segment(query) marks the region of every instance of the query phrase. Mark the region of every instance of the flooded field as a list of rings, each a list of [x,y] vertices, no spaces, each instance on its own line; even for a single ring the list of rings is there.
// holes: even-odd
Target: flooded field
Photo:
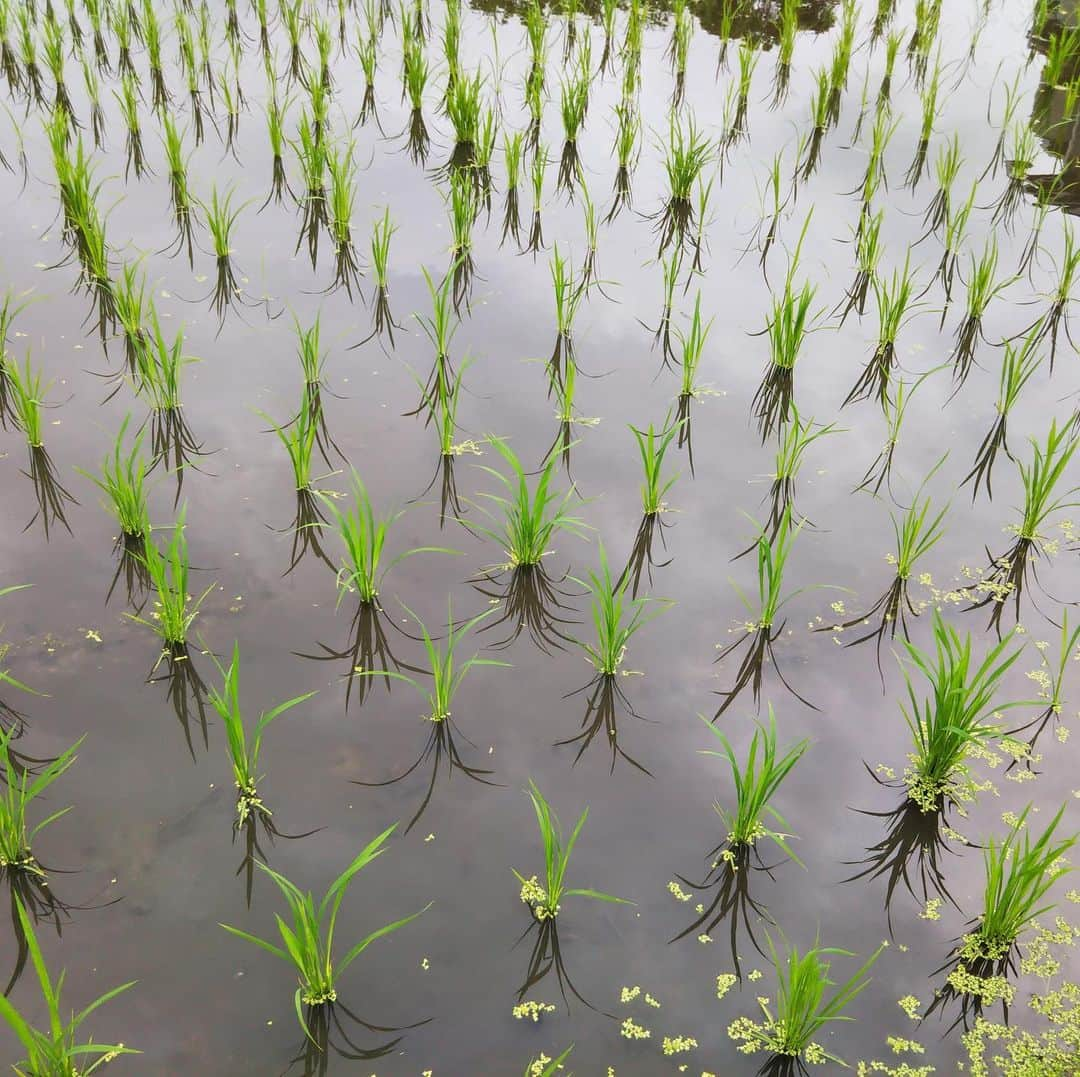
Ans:
[[[529,3],[362,0],[0,0],[2,359],[0,366],[0,876],[11,895],[2,935],[1,1059],[27,1073],[470,1075],[796,1074],[801,1072],[1073,1074],[1080,1069],[1073,845],[1080,788],[1070,733],[1080,712],[1080,371],[1073,324],[1080,266],[1080,17],[1074,3],[953,0]],[[131,980],[68,1034],[72,1014]],[[52,1032],[49,994],[67,970]]]

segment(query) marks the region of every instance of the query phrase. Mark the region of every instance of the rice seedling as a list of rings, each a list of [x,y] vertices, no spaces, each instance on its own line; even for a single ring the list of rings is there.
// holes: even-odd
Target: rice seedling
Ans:
[[[887,185],[885,166],[885,154],[888,146],[899,125],[899,119],[894,119],[886,110],[878,110],[871,131],[871,141],[867,158],[867,165],[861,186],[862,214],[860,225],[869,214],[869,208],[877,192]]]
[[[713,157],[714,149],[712,144],[701,132],[691,116],[684,126],[673,117],[669,129],[669,143],[665,160],[665,171],[668,187],[668,195],[664,206],[654,218],[659,239],[660,255],[675,240],[682,247],[687,233],[694,225],[694,208],[691,200],[694,187]]]
[[[999,279],[997,273],[999,254],[996,238],[992,235],[984,243],[982,254],[977,259],[973,252],[969,253],[969,273],[966,282],[966,312],[956,332],[954,349],[950,357],[957,389],[962,386],[970,372],[978,342],[985,339],[982,322],[990,302],[1004,291],[1015,280],[1015,276]]]
[[[588,570],[585,579],[572,578],[585,589],[590,598],[591,613],[596,635],[595,643],[576,640],[594,667],[598,676],[610,678],[619,673],[630,641],[637,632],[672,604],[665,601],[660,603],[660,608],[649,611],[649,604],[658,601],[647,597],[628,598],[629,577],[624,573],[617,581],[613,579],[602,542],[599,548],[599,571]]]
[[[222,109],[226,121],[224,143],[226,151],[236,157],[235,142],[239,127],[240,112],[245,104],[240,75],[240,57],[235,43],[230,43],[230,63],[223,63],[217,74],[217,83]],[[315,89],[317,84],[311,84],[313,103],[317,94],[325,91]],[[316,116],[323,113],[316,111]]]
[[[143,0],[140,19],[143,41],[146,51],[152,91],[152,107],[155,112],[163,112],[167,109],[170,99],[164,74],[163,47],[162,29],[157,17],[152,0]]]
[[[942,239],[943,252],[935,278],[940,281],[945,294],[945,301],[942,312],[942,326],[951,301],[953,284],[956,275],[960,252],[966,238],[971,212],[975,204],[975,195],[978,188],[978,180],[972,184],[968,197],[963,203],[950,205],[947,211]]]
[[[1015,617],[1019,620],[1020,603],[1030,570],[1035,579],[1035,563],[1046,551],[1047,537],[1043,530],[1048,519],[1056,512],[1077,506],[1080,483],[1061,490],[1060,485],[1080,444],[1075,422],[1060,426],[1053,420],[1043,445],[1031,437],[1032,455],[1030,462],[1016,460],[1024,492],[1024,501],[1019,524],[1011,524],[1008,529],[1016,537],[1006,554],[992,558],[983,577],[965,591],[972,599],[972,610],[992,604],[990,626],[999,630],[1006,602],[1013,597]]]
[[[1063,610],[1060,639],[1056,660],[1052,661],[1048,655],[1049,643],[1043,640],[1037,645],[1041,656],[1040,668],[1027,674],[1038,687],[1039,702],[1045,705],[1038,715],[1029,721],[1009,731],[1007,735],[1011,737],[1032,730],[1027,740],[1028,752],[1028,765],[1030,769],[1030,753],[1046,726],[1052,722],[1057,726],[1064,708],[1064,686],[1067,667],[1080,652],[1080,625],[1070,630],[1068,611]]]
[[[777,983],[776,1014],[772,1012],[768,999],[759,999],[763,1019],[757,1022],[743,1016],[729,1025],[728,1035],[739,1043],[739,1050],[745,1053],[764,1051],[780,1061],[794,1059],[799,1064],[829,1061],[841,1065],[846,1065],[814,1038],[834,1022],[852,1020],[844,1012],[870,983],[868,973],[885,947],[884,943],[845,981],[838,985],[829,978],[834,957],[857,957],[852,951],[815,945],[803,953],[793,945],[788,945],[786,954],[781,955],[769,935],[768,944]]]
[[[65,82],[65,63],[66,45],[62,25],[48,11],[43,26],[42,46],[45,63],[53,80],[54,88],[53,110],[66,116],[72,126],[76,126],[74,107]]]
[[[1007,445],[1007,426],[1009,414],[1024,387],[1041,365],[1042,357],[1039,351],[1040,326],[1036,325],[1018,346],[1011,341],[1004,342],[1004,352],[999,380],[999,393],[995,404],[996,419],[977,450],[973,467],[961,482],[961,486],[973,481],[972,498],[976,499],[981,485],[985,484],[988,498],[992,498],[992,470],[999,451],[1016,462]]]
[[[549,162],[547,147],[537,142],[530,166],[530,178],[533,196],[533,210],[526,250],[535,256],[544,246],[541,214],[541,210],[546,169]]]
[[[49,1018],[47,1030],[35,1028],[4,995],[0,995],[0,1015],[19,1041],[27,1057],[12,1066],[15,1073],[46,1074],[93,1073],[120,1056],[141,1053],[122,1044],[100,1044],[92,1038],[80,1043],[80,1028],[95,1011],[134,985],[134,980],[104,993],[80,1011],[71,1013],[66,1021],[61,1015],[61,994],[64,982],[64,972],[53,983],[34,931],[33,922],[22,901],[13,895],[12,903],[16,919],[16,933],[24,942],[35,971]]]
[[[146,481],[148,468],[141,452],[143,433],[137,432],[129,449],[125,447],[125,436],[130,423],[130,414],[121,423],[114,440],[112,451],[103,459],[98,476],[80,469],[76,469],[96,485],[106,499],[106,508],[115,518],[120,528],[122,541],[126,544],[136,544],[149,538],[151,529],[147,499]]]
[[[744,762],[740,762],[729,739],[703,716],[699,716],[721,745],[722,751],[701,750],[700,754],[726,759],[729,765],[735,790],[736,805],[734,811],[726,809],[718,802],[713,806],[727,828],[727,836],[714,853],[725,859],[736,859],[742,850],[751,850],[763,839],[772,842],[789,858],[802,866],[802,862],[790,847],[787,821],[771,802],[783,782],[798,763],[809,747],[809,739],[800,740],[779,754],[775,714],[770,704],[767,726],[757,722]]]
[[[508,237],[512,237],[515,243],[519,243],[520,219],[519,193],[525,136],[523,132],[503,133],[503,143],[505,174],[505,193],[500,246],[505,243]]]
[[[661,260],[663,288],[663,301],[660,316],[655,331],[639,319],[640,324],[653,334],[653,351],[660,345],[662,361],[665,366],[674,365],[676,358],[673,342],[674,333],[672,319],[675,292],[681,272],[682,260],[682,249],[676,249],[671,255]]]
[[[733,118],[726,135],[726,144],[729,148],[748,135],[747,119],[748,115],[749,97],[754,72],[760,59],[760,47],[752,36],[746,36],[741,39],[737,55],[738,67],[737,81],[735,87],[735,109]]]
[[[232,261],[233,248],[232,244],[233,230],[241,212],[250,202],[245,202],[233,207],[235,188],[229,187],[221,197],[216,184],[212,187],[210,202],[199,201],[206,227],[210,233],[216,268],[215,284],[211,294],[211,308],[222,323],[231,302],[242,295]]]
[[[865,313],[867,303],[873,284],[878,278],[878,268],[883,250],[881,228],[884,218],[884,210],[879,210],[871,216],[868,211],[860,215],[860,222],[854,234],[854,243],[856,255],[856,275],[843,300],[832,314],[840,314],[840,326],[848,316],[854,310],[860,319]]]
[[[759,703],[764,667],[767,661],[772,665],[785,688],[807,706],[817,709],[792,688],[779,668],[773,646],[783,633],[786,621],[776,622],[787,603],[802,591],[785,593],[783,586],[784,573],[794,542],[804,523],[793,524],[792,506],[786,506],[774,534],[769,535],[765,528],[758,527],[756,550],[758,595],[754,600],[733,583],[737,594],[750,616],[739,627],[740,637],[726,646],[717,645],[719,663],[741,646],[746,648],[732,687],[720,694],[724,698],[713,719],[722,715],[746,686],[751,686],[755,703]]]
[[[1062,230],[1062,249],[1059,257],[1053,261],[1057,274],[1056,284],[1049,296],[1048,311],[1031,327],[1039,343],[1048,337],[1050,342],[1050,374],[1053,370],[1059,333],[1063,328],[1067,341],[1073,346],[1068,316],[1069,307],[1073,301],[1073,288],[1080,275],[1080,246],[1076,241],[1071,226],[1064,220]]]
[[[278,12],[281,23],[286,32],[289,50],[289,74],[291,79],[296,80],[301,78],[305,64],[301,46],[305,13],[303,0],[278,0]]]
[[[1008,153],[1005,162],[1006,185],[996,204],[992,223],[1003,225],[1007,231],[1011,231],[1014,217],[1019,207],[1023,204],[1026,182],[1036,159],[1037,145],[1035,136],[1027,122],[1018,120],[1012,127]]]
[[[298,494],[315,494],[315,483],[320,481],[312,476],[312,455],[319,438],[321,415],[321,406],[317,388],[305,383],[301,405],[295,417],[285,425],[279,425],[263,413],[259,412],[270,424],[289,457],[294,479],[294,487]]]
[[[807,281],[796,289],[795,280],[802,245],[809,223],[808,217],[790,262],[782,293],[773,297],[771,314],[764,331],[770,346],[770,362],[752,401],[752,407],[763,439],[780,424],[788,421],[794,389],[794,368],[814,318],[812,307],[817,287]]]
[[[473,230],[480,213],[480,206],[474,182],[470,176],[459,170],[450,172],[450,192],[447,201],[451,239],[451,269],[447,276],[452,282],[452,293],[455,312],[459,312],[463,302],[467,305],[474,273],[473,251]]]
[[[327,167],[330,179],[326,210],[327,221],[335,252],[335,272],[332,288],[344,287],[348,297],[352,298],[353,288],[359,286],[360,269],[356,252],[353,242],[352,219],[356,196],[357,167],[355,160],[353,143],[343,147],[333,147],[327,151]]]
[[[201,145],[205,132],[202,99],[202,93],[199,82],[199,64],[196,52],[195,40],[187,20],[178,16],[174,21],[177,37],[178,51],[187,89],[189,109],[191,115],[193,131],[196,146]]]
[[[989,163],[980,178],[983,179],[988,175],[996,179],[997,172],[1005,163],[1006,140],[1009,133],[1015,129],[1017,110],[1023,98],[1021,87],[1022,71],[1018,70],[1011,82],[1005,84],[1005,98],[999,130],[999,136]],[[988,99],[987,116],[989,122],[991,103]]]
[[[906,182],[912,190],[917,186],[924,168],[930,139],[942,110],[941,93],[941,84],[943,71],[939,54],[928,78],[922,88],[921,99],[921,123],[919,136],[914,157],[906,175]]]
[[[18,23],[18,43],[23,74],[22,85],[33,104],[39,107],[44,106],[44,91],[41,69],[38,62],[37,39],[34,32],[34,15],[29,5],[20,5],[16,8]]]
[[[924,216],[924,226],[932,233],[938,232],[948,219],[950,214],[952,188],[963,164],[959,135],[955,134],[938,150],[934,166],[938,189],[930,203]]]
[[[780,427],[774,459],[774,471],[768,496],[770,510],[765,529],[770,536],[774,535],[779,527],[784,511],[789,508],[795,513],[794,503],[797,477],[802,466],[805,455],[812,444],[821,438],[840,431],[836,424],[816,424],[812,416],[804,420],[797,406],[792,401],[790,421]],[[746,552],[756,548],[756,544],[748,548]]]
[[[643,481],[640,489],[643,515],[647,517],[654,516],[668,511],[665,496],[678,478],[677,474],[664,480],[664,459],[671,444],[679,434],[682,424],[678,422],[672,423],[670,412],[661,430],[657,431],[652,422],[646,431],[630,426],[639,450],[643,472]]]
[[[884,69],[877,98],[877,109],[891,109],[891,94],[896,60],[901,42],[901,32],[893,31],[886,36]]]
[[[186,505],[179,512],[169,542],[162,553],[153,541],[144,543],[143,559],[148,576],[156,594],[155,609],[148,618],[139,614],[125,613],[131,620],[152,630],[163,642],[163,653],[176,657],[185,655],[189,629],[197,618],[201,606],[216,585],[212,583],[197,597],[193,598],[188,590],[190,566],[185,529]]]
[[[940,24],[941,0],[916,0],[915,9],[915,24],[908,46],[908,56],[917,85],[922,86],[925,82],[929,61],[930,52],[937,38]],[[937,58],[940,59],[940,45]]]
[[[798,167],[798,175],[806,181],[812,176],[818,165],[822,143],[832,121],[829,104],[831,95],[831,83],[828,69],[823,67],[818,69],[816,76],[816,84],[811,96],[811,129],[806,144],[806,150]]]
[[[746,0],[721,0],[717,30],[720,46],[717,59],[717,74],[727,63],[727,55],[730,42],[735,38],[735,26],[738,19],[744,15],[748,6]]]
[[[1072,870],[1064,858],[1077,842],[1077,835],[1059,836],[1057,831],[1065,809],[1063,805],[1040,835],[1034,839],[1027,824],[1032,806],[1028,804],[1020,814],[1004,839],[989,838],[983,852],[985,877],[982,912],[958,949],[957,970],[983,978],[994,973],[1001,975],[1015,968],[1014,958],[1022,936],[1037,918],[1054,909],[1054,902],[1045,900],[1052,886]],[[953,974],[949,979],[954,984],[959,978]]]
[[[1008,651],[1014,637],[1011,633],[988,650],[980,663],[973,655],[970,633],[965,639],[934,610],[931,617],[935,651],[929,655],[905,638],[904,647],[914,667],[929,683],[929,695],[920,703],[908,668],[904,669],[908,705],[900,704],[912,738],[913,752],[903,774],[908,798],[925,813],[939,813],[950,803],[961,807],[975,797],[974,781],[968,761],[974,749],[1002,733],[1001,727],[994,719],[999,711],[1022,704],[997,702],[996,693],[1006,672],[1018,660],[1023,648]]]
[[[263,736],[267,728],[276,718],[311,698],[317,693],[311,692],[298,696],[261,713],[250,734],[246,727],[239,692],[240,658],[239,643],[234,643],[231,661],[227,669],[215,657],[214,662],[223,681],[221,689],[212,688],[209,693],[210,702],[219,715],[225,728],[227,746],[232,766],[234,782],[237,792],[235,829],[242,830],[250,820],[269,819],[272,813],[259,794],[257,784],[261,779],[259,764]]]
[[[550,551],[550,545],[555,536],[564,532],[580,536],[584,534],[585,526],[582,520],[568,511],[576,492],[571,488],[561,494],[552,485],[558,458],[555,453],[548,457],[532,484],[516,452],[500,437],[488,437],[488,441],[504,459],[511,472],[510,477],[485,465],[480,465],[483,470],[498,480],[506,491],[508,496],[486,493],[480,495],[501,512],[501,520],[489,512],[493,526],[474,524],[474,529],[498,543],[504,552],[509,567],[538,566]]]
[[[566,884],[566,874],[570,859],[589,812],[587,806],[582,812],[569,836],[565,836],[557,816],[535,783],[531,781],[527,791],[535,813],[544,848],[544,881],[542,885],[535,874],[527,878],[514,869],[514,874],[521,884],[520,900],[530,908],[537,921],[554,920],[560,913],[562,900],[571,897],[582,897],[609,903],[632,904],[627,900],[590,888],[569,888]]]
[[[357,875],[386,850],[384,844],[397,827],[396,823],[372,840],[330,886],[317,906],[311,891],[303,892],[289,880],[260,861],[256,864],[275,884],[288,906],[292,921],[291,926],[279,915],[277,922],[282,946],[226,924],[219,925],[228,932],[263,949],[291,965],[299,981],[294,997],[295,1012],[306,1036],[313,1039],[310,1027],[324,1007],[332,1007],[337,1000],[337,989],[340,978],[348,968],[372,943],[410,923],[430,907],[379,928],[368,935],[350,949],[342,959],[334,960],[334,939],[338,913],[348,888]]]
[[[454,129],[455,135],[455,146],[451,159],[452,167],[467,167],[474,163],[476,144],[479,137],[483,108],[481,99],[482,79],[480,72],[476,70],[470,78],[460,74],[448,88],[445,103],[446,113]]]
[[[14,98],[22,91],[22,74],[19,61],[11,42],[11,22],[12,14],[9,2],[0,3],[0,65],[8,84],[9,92]]]
[[[580,174],[580,165],[577,142],[587,111],[589,86],[587,73],[563,81],[561,85],[560,110],[563,126],[564,140],[557,180],[557,188],[572,193],[574,185]]]
[[[391,239],[397,228],[393,223],[388,205],[381,216],[374,222],[370,244],[371,262],[371,269],[374,280],[373,319],[373,328],[370,335],[351,347],[358,347],[376,336],[381,337],[385,331],[393,347],[393,330],[398,327],[394,321],[389,302],[389,275],[388,268]]]
[[[18,877],[46,881],[47,873],[32,850],[34,840],[47,827],[70,811],[70,807],[55,811],[36,824],[30,821],[31,805],[76,761],[76,754],[84,738],[78,740],[54,759],[43,761],[33,772],[17,763],[10,743],[19,731],[17,725],[5,730],[0,728],[0,755],[3,765],[3,790],[0,794],[0,876],[12,881]],[[20,685],[11,678],[7,678],[7,683]]]
[[[694,29],[694,19],[685,1],[673,4],[672,36],[668,49],[668,54],[675,77],[675,82],[671,102],[672,108],[678,108],[683,101],[687,66],[690,44]]]
[[[137,180],[143,177],[146,166],[142,140],[141,122],[138,109],[139,93],[134,74],[125,74],[121,79],[119,92],[114,92],[126,130],[126,144],[127,162],[125,170],[125,179],[133,169]]]
[[[0,309],[0,427],[6,428],[6,422],[9,412],[9,385],[7,373],[8,346],[15,320],[29,303],[31,299],[23,299],[21,303],[13,290],[9,288],[5,293]]]
[[[271,201],[280,202],[287,185],[284,164],[284,150],[286,143],[284,128],[284,113],[288,103],[279,103],[276,93],[270,92],[266,106],[266,114],[267,129],[272,159],[270,188],[266,199],[260,209],[264,209]]]
[[[631,205],[631,175],[640,155],[641,129],[640,116],[637,109],[621,104],[616,106],[617,125],[614,149],[617,165],[613,191],[612,205],[605,218],[605,223],[611,223],[622,209]]]
[[[443,24],[443,51],[448,73],[447,90],[448,97],[454,84],[460,80],[462,74],[460,62],[461,26],[461,11],[460,0],[452,0],[446,6]]]
[[[782,0],[779,15],[779,34],[777,58],[774,79],[773,108],[783,104],[787,97],[795,45],[798,29],[800,0]]]
[[[326,184],[328,169],[328,149],[317,120],[305,109],[301,114],[296,140],[292,144],[299,162],[303,183],[303,192],[300,199],[302,218],[296,249],[306,240],[313,270],[317,262],[319,237],[323,227],[327,223]]]
[[[680,346],[681,385],[679,394],[680,400],[688,400],[699,395],[703,391],[697,380],[697,376],[704,350],[714,319],[703,321],[701,313],[701,294],[699,290],[695,298],[694,309],[686,332],[676,331]]]
[[[878,339],[873,355],[844,400],[844,405],[874,397],[883,405],[896,362],[896,340],[902,328],[918,311],[915,272],[910,268],[910,248],[902,269],[894,269],[890,278],[884,279],[875,273],[872,282],[878,313]]]
[[[46,406],[45,397],[53,382],[46,383],[42,371],[33,369],[28,351],[22,367],[6,353],[0,359],[4,374],[3,378],[8,409],[16,424],[23,433],[30,450],[44,448],[42,413]]]
[[[426,160],[430,146],[430,138],[423,114],[423,98],[429,77],[429,67],[423,43],[414,37],[405,47],[403,59],[403,69],[404,90],[407,94],[411,105],[407,143],[411,159],[416,163],[423,164]]]

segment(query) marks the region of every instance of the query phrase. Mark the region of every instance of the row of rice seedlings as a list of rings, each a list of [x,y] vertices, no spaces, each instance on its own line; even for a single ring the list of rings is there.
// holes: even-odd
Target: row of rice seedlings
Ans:
[[[261,780],[259,763],[263,736],[268,726],[278,717],[314,696],[315,692],[306,693],[277,705],[269,711],[262,712],[250,733],[246,727],[239,693],[240,657],[239,644],[235,643],[228,669],[214,659],[223,682],[222,688],[210,688],[209,700],[223,722],[226,734],[226,744],[232,765],[234,782],[237,791],[235,828],[241,831],[251,820],[268,821],[272,813],[259,794],[257,783]]]
[[[220,924],[226,931],[265,950],[292,966],[299,982],[294,995],[295,1012],[305,1034],[321,1049],[325,1048],[325,1033],[316,1038],[311,1029],[314,1024],[317,1032],[326,1030],[327,1013],[336,1001],[339,980],[351,964],[374,942],[413,921],[429,907],[377,929],[358,942],[340,959],[334,958],[334,937],[340,907],[349,886],[358,874],[386,850],[385,843],[396,828],[395,824],[374,838],[331,884],[317,906],[312,893],[302,891],[286,878],[261,862],[256,864],[275,884],[285,901],[291,918],[291,924],[277,916],[281,945],[229,925]]]
[[[1009,414],[1024,387],[1040,367],[1042,359],[1039,349],[1040,322],[1018,345],[1011,341],[1004,342],[1004,351],[999,379],[999,393],[995,405],[996,419],[978,448],[972,468],[962,481],[961,486],[973,481],[972,494],[973,500],[977,497],[981,485],[985,484],[988,497],[992,497],[992,470],[999,451],[1004,451],[1009,458],[1014,460],[1007,443],[1007,426]]]
[[[580,897],[616,904],[631,904],[626,900],[592,888],[568,887],[566,877],[569,861],[589,813],[587,806],[582,812],[569,835],[565,836],[557,815],[534,782],[530,781],[527,791],[534,810],[544,849],[544,883],[540,882],[536,874],[527,878],[514,869],[514,873],[521,885],[520,900],[529,907],[536,921],[554,921],[560,912],[563,898]]]
[[[918,312],[915,273],[911,268],[909,249],[902,269],[895,269],[887,280],[875,273],[872,281],[878,313],[878,339],[873,355],[844,400],[845,405],[875,396],[880,403],[884,401],[896,362],[896,340],[902,328]]]

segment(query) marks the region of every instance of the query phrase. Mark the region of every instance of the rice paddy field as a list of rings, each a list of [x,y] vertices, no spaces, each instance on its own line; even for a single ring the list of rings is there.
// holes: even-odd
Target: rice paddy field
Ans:
[[[1080,1073],[1080,884],[1073,879],[1080,785],[1071,735],[1080,716],[1080,364],[1073,338],[1080,273],[1080,7],[1056,0],[676,0],[527,0],[0,0],[0,880],[6,890],[0,946],[0,1058],[17,1074],[629,1075],[799,1073],[1061,1075]]]

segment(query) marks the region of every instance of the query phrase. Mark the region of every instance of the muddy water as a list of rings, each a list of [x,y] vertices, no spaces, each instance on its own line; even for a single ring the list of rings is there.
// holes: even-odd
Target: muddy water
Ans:
[[[701,876],[724,828],[711,806],[731,788],[698,713],[714,713],[738,663],[713,661],[746,616],[733,586],[754,587],[752,559],[730,560],[752,540],[773,464],[751,421],[751,403],[769,354],[758,332],[811,206],[803,266],[825,311],[840,302],[855,270],[852,243],[869,121],[853,144],[864,76],[872,103],[884,61],[862,24],[841,120],[824,142],[820,166],[787,206],[763,275],[753,243],[769,161],[779,152],[790,175],[816,69],[832,54],[827,4],[796,44],[789,99],[769,109],[775,50],[762,53],[751,96],[748,139],[732,150],[714,194],[704,274],[676,304],[683,325],[698,287],[712,326],[698,379],[712,391],[693,403],[693,474],[681,453],[651,591],[674,604],[632,640],[617,727],[616,757],[603,731],[584,751],[552,745],[580,732],[591,671],[577,649],[544,651],[525,634],[492,655],[513,665],[474,671],[453,706],[462,760],[491,772],[485,785],[440,764],[426,812],[352,888],[338,923],[342,942],[433,902],[418,922],[376,945],[343,977],[341,999],[364,1022],[412,1028],[378,1061],[329,1060],[329,1073],[518,1074],[529,1056],[573,1044],[575,1072],[753,1072],[725,1028],[772,987],[768,976],[716,1001],[715,977],[734,968],[724,924],[709,943],[672,939],[695,919],[666,883]],[[371,309],[328,287],[327,242],[313,273],[292,204],[261,206],[270,176],[261,67],[253,45],[243,65],[247,102],[232,155],[211,132],[191,160],[196,193],[235,183],[242,209],[232,245],[245,299],[220,323],[208,307],[214,259],[197,249],[193,265],[162,251],[172,237],[156,120],[144,117],[151,176],[125,179],[121,121],[107,93],[110,124],[100,170],[115,261],[142,259],[163,319],[186,332],[185,417],[206,451],[182,482],[195,591],[214,585],[195,628],[218,655],[240,642],[244,702],[252,710],[307,691],[319,694],[273,726],[264,746],[262,791],[283,833],[318,832],[263,847],[274,868],[319,891],[377,831],[412,819],[432,782],[431,756],[401,781],[377,787],[416,763],[430,732],[419,697],[403,684],[346,693],[353,604],[335,605],[334,572],[309,555],[287,576],[294,497],[288,463],[260,411],[282,420],[294,411],[301,387],[290,321],[323,316],[328,430],[379,506],[408,508],[391,533],[392,554],[423,545],[451,545],[459,555],[421,554],[397,564],[384,581],[382,627],[395,659],[422,663],[409,608],[437,625],[450,595],[457,616],[481,611],[491,600],[474,582],[504,557],[495,544],[438,514],[437,439],[409,412],[432,355],[413,315],[430,309],[421,267],[444,272],[449,239],[439,187],[402,152],[397,36],[387,25],[377,87],[379,121],[351,129],[363,91],[358,63],[335,55],[334,133],[355,138],[362,169],[354,222],[361,245],[387,204],[397,226],[390,257],[392,311],[402,325],[392,352],[369,340]],[[219,921],[270,933],[278,896],[261,877],[247,910],[229,767],[216,716],[181,727],[152,633],[128,620],[122,583],[112,594],[114,525],[75,466],[94,467],[126,412],[144,414],[127,385],[103,404],[121,349],[101,350],[63,258],[48,149],[33,115],[24,126],[30,179],[2,174],[4,285],[34,291],[15,338],[54,381],[45,440],[65,484],[80,501],[44,541],[17,433],[1,434],[0,585],[34,584],[2,601],[12,672],[47,695],[25,701],[28,751],[47,756],[86,734],[77,765],[50,792],[50,804],[76,806],[35,845],[60,899],[75,906],[61,936],[40,932],[49,961],[66,967],[73,1005],[129,978],[140,984],[94,1020],[95,1037],[139,1046],[144,1056],[116,1064],[137,1073],[264,1074],[284,1071],[300,1046],[288,969],[220,931]],[[871,645],[846,649],[810,623],[869,606],[890,581],[890,502],[851,492],[883,443],[883,417],[872,402],[839,408],[876,338],[873,304],[864,319],[822,319],[797,364],[796,397],[801,412],[844,429],[812,446],[798,482],[797,507],[808,518],[789,565],[790,605],[777,657],[800,702],[767,669],[761,703],[773,702],[784,739],[813,741],[779,797],[803,860],[754,877],[753,894],[790,939],[869,952],[889,935],[881,882],[842,883],[882,833],[883,821],[853,809],[890,810],[900,794],[877,786],[862,763],[902,768],[909,738],[898,706],[903,683],[889,646],[883,648],[884,694]],[[647,31],[643,73],[644,152],[634,175],[634,208],[600,229],[599,276],[575,326],[581,417],[569,462],[591,538],[560,535],[547,565],[573,621],[589,615],[568,574],[594,566],[599,538],[616,566],[629,557],[640,521],[638,456],[627,424],[661,423],[679,388],[650,342],[663,295],[651,215],[663,199],[662,151],[673,78],[664,55],[671,27],[659,22]],[[499,169],[491,217],[478,224],[472,304],[453,341],[454,357],[472,356],[460,420],[466,436],[506,435],[526,462],[539,461],[558,433],[542,367],[556,335],[547,261],[501,244]],[[1043,61],[1027,64],[1026,11],[995,4],[969,61],[972,9],[946,3],[942,35],[948,92],[926,176],[912,193],[902,182],[918,137],[919,99],[901,57],[894,89],[898,127],[887,155],[885,272],[922,234],[936,144],[958,131],[966,163],[955,190],[965,192],[993,155],[1001,83],[1019,71],[1029,101]],[[911,400],[893,484],[903,504],[947,449],[950,455],[927,489],[949,510],[947,535],[921,566],[942,588],[1007,545],[1021,491],[1013,464],[998,461],[992,502],[957,488],[994,416],[1000,349],[980,347],[979,365],[955,399],[947,370],[931,377]],[[980,903],[981,857],[964,850],[945,859],[955,908],[928,922],[906,892],[893,902],[894,939],[864,995],[825,1045],[847,1059],[886,1055],[885,1036],[916,1034],[895,1000],[932,994],[931,976]],[[523,787],[533,778],[567,823],[590,805],[570,879],[634,900],[632,908],[569,900],[559,920],[562,964],[578,993],[564,1007],[554,971],[527,995],[559,1007],[538,1025],[511,1018],[533,939],[512,871],[540,871],[541,849]],[[522,127],[523,29],[516,16],[465,12],[465,68],[500,69],[504,123]],[[1072,794],[1071,746],[1049,741],[1043,776],[1033,786],[1002,779],[959,827],[975,840],[1003,828],[998,814],[1034,799],[1048,811]],[[1009,424],[1014,452],[1075,408],[1077,358],[1066,342],[1026,388]],[[987,315],[989,341],[1021,331],[1041,310],[1061,241],[1061,215],[1050,215],[1041,234],[1047,252]],[[939,330],[940,288],[933,284],[898,340],[907,378],[947,361],[963,287]],[[593,198],[607,208],[617,76],[597,77],[580,149]],[[717,38],[699,29],[692,43],[685,94],[703,128],[718,137],[729,70],[716,75]],[[1041,590],[1021,605],[1028,640],[1056,639],[1057,599],[1077,594],[1076,554],[1063,551],[1040,570]],[[1006,269],[1018,263],[1034,214],[1024,204],[1011,233],[990,223],[1002,172],[982,182],[969,246],[995,231]],[[553,164],[543,206],[544,237],[581,263],[584,233],[581,203],[556,194]],[[457,490],[472,520],[497,454],[455,460]],[[958,1042],[935,1017],[917,1033],[943,1069],[958,1058]],[[756,707],[747,691],[720,721],[737,746],[748,742]],[[161,474],[152,493],[155,525],[173,521],[176,479]],[[452,137],[430,94],[431,166],[449,157]],[[1038,657],[1030,646],[1001,695],[1025,698]],[[701,1046],[684,1060],[661,1056],[662,1036],[693,1035]],[[928,282],[941,254],[933,235],[911,252]],[[556,156],[562,140],[556,99],[547,106],[544,139]],[[663,1006],[620,1005],[619,987],[638,984]],[[987,646],[986,615],[949,613]],[[348,1028],[360,1047],[374,1049],[399,1035]],[[652,1029],[648,1043],[619,1036],[625,1015]],[[768,967],[740,931],[743,971]],[[29,975],[13,997],[36,1014]],[[195,671],[213,681],[211,658],[195,654]],[[549,82],[556,87],[561,41],[554,41]],[[478,639],[506,640],[504,625]],[[344,492],[346,474],[322,484]]]

